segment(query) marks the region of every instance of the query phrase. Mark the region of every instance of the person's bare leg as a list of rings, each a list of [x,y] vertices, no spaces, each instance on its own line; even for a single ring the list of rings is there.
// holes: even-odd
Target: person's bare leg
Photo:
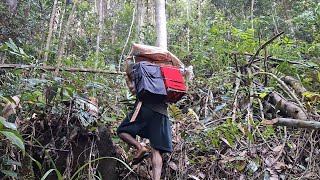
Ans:
[[[162,157],[159,151],[153,148],[152,147],[152,152],[151,150],[152,156],[152,168],[153,180],[160,180],[162,168]]]
[[[134,146],[137,150],[137,152],[136,157],[140,157],[141,156],[146,152],[147,152],[147,148],[143,146],[134,138],[129,134],[127,133],[119,133],[118,136],[124,141],[130,145]]]

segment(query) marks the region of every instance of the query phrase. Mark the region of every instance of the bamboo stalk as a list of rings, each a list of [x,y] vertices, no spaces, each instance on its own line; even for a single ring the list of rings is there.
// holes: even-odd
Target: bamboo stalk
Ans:
[[[58,68],[59,70],[71,72],[80,72],[97,73],[101,73],[118,74],[125,74],[125,72],[117,71],[105,70],[95,69],[77,68],[72,68],[64,67],[66,68],[61,67],[47,66],[26,65],[18,64],[0,64],[0,69],[15,69],[13,68],[20,69],[39,69],[43,70],[54,71]]]

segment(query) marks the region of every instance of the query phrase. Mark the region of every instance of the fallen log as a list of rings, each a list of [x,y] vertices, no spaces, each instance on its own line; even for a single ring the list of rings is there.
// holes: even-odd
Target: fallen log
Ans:
[[[61,70],[59,71],[77,72],[81,72],[96,73],[100,73],[117,74],[125,74],[125,72],[117,71],[106,70],[96,69],[77,68],[60,67],[60,68],[52,66],[41,66],[31,65],[13,64],[0,64],[0,69],[38,69],[50,71],[54,71],[57,69]]]
[[[310,120],[307,121],[298,119],[284,118],[277,118],[270,120],[266,120],[262,121],[262,124],[269,125],[282,126],[291,127],[300,128],[315,129],[319,130],[320,128],[320,122],[316,121]]]
[[[268,102],[272,104],[276,107],[276,111],[279,110],[280,110],[280,114],[283,115],[291,117],[296,119],[307,120],[307,116],[303,110],[300,107],[293,103],[288,101],[277,94],[278,93],[273,92],[268,95]]]
[[[290,76],[286,76],[282,78],[281,78],[285,83],[291,86],[300,97],[302,97],[303,93],[307,91],[300,83],[299,81]]]

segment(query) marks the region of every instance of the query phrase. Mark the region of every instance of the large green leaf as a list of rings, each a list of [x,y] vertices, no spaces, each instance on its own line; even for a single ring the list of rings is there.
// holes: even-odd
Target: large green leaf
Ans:
[[[0,133],[7,137],[11,142],[11,143],[16,145],[17,146],[22,150],[23,154],[25,154],[25,148],[23,140],[22,140],[15,134],[11,132],[2,130],[1,132],[0,130]]]

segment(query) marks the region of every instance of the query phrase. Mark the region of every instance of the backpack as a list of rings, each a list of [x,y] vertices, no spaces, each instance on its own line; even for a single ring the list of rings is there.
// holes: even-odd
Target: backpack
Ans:
[[[129,57],[127,58],[126,65],[127,83],[129,88],[131,92],[137,96],[139,102],[133,115],[130,122],[134,121],[140,108],[143,101],[157,103],[163,102],[174,103],[181,99],[186,92],[186,88],[182,74],[179,67],[184,66],[178,58],[168,51],[157,47],[138,44],[134,43]]]
[[[137,98],[141,101],[148,102],[158,103],[162,102],[166,99],[167,93],[165,85],[162,74],[160,70],[160,66],[153,64],[149,62],[143,61],[144,62],[139,62],[134,64],[133,68],[134,86],[135,84],[136,94]]]
[[[126,71],[134,82],[134,91],[131,83],[131,89],[129,88],[133,94],[136,94],[139,100],[146,100],[153,99],[152,102],[159,102],[163,101],[171,103],[174,103],[181,99],[186,92],[186,88],[182,74],[180,70],[180,66],[184,66],[178,58],[168,51],[158,47],[151,46],[133,43],[130,55],[127,59],[127,67],[131,66],[131,71],[127,69]],[[164,95],[164,88],[167,93]],[[159,80],[162,79],[163,83]]]

